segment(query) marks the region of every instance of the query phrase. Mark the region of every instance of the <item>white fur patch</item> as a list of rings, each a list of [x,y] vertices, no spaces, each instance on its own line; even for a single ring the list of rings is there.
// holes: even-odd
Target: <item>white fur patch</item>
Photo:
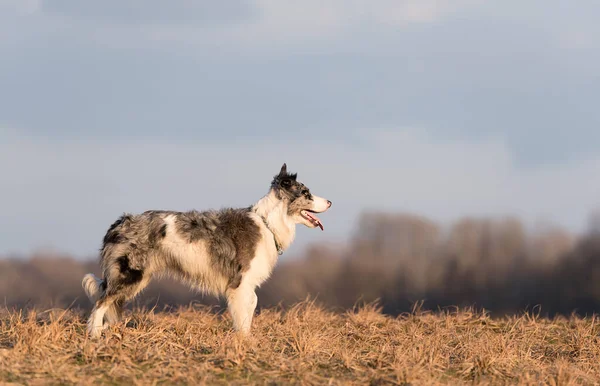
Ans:
[[[274,240],[273,233],[264,224],[258,215],[252,215],[253,219],[261,229],[261,238],[256,247],[254,258],[252,259],[249,270],[243,274],[242,281],[242,285],[249,285],[253,288],[259,286],[269,278],[278,259],[278,255]]]
[[[271,192],[258,201],[255,207],[256,213],[266,219],[270,227],[270,231],[265,226],[259,218],[260,224],[261,229],[268,231],[271,239],[274,234],[280,245],[283,250],[287,249],[295,239],[296,231],[296,224],[293,218],[287,215],[287,207],[282,201],[276,198],[275,194],[272,190]]]
[[[164,221],[167,225],[165,238],[162,241],[161,246],[164,252],[168,254],[176,260],[184,271],[191,277],[198,278],[191,283],[199,290],[205,293],[209,293],[215,295],[221,294],[226,290],[228,279],[211,268],[210,263],[210,256],[204,241],[196,241],[191,243],[181,238],[175,229],[175,217],[171,215],[166,217]],[[176,275],[180,272],[171,272]]]
[[[328,201],[324,198],[314,195],[312,195],[313,199],[313,205],[311,209],[315,212],[320,213],[326,211],[330,206]]]

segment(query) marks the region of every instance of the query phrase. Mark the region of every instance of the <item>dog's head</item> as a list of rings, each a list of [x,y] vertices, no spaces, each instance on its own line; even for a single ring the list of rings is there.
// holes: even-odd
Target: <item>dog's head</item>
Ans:
[[[331,201],[313,194],[310,191],[305,185],[297,180],[297,174],[288,173],[286,164],[284,163],[279,173],[274,177],[271,186],[278,198],[286,203],[288,216],[292,217],[295,223],[304,225],[310,228],[320,227],[323,231],[323,226],[320,220],[315,214],[324,212],[331,207]]]

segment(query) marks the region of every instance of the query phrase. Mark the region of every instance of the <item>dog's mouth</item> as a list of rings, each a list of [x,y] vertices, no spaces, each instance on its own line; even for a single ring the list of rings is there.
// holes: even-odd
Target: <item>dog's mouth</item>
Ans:
[[[313,214],[316,213],[310,210],[303,210],[300,212],[302,216],[303,217],[309,221],[315,227],[319,226],[323,232],[324,228],[319,218],[315,215]]]

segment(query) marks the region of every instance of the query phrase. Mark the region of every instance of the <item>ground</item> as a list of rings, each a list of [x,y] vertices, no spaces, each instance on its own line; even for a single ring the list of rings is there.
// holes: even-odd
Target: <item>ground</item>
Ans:
[[[495,319],[485,313],[466,310],[426,313],[416,312],[396,317],[385,316],[373,305],[342,313],[329,312],[311,302],[303,302],[288,310],[264,309],[256,317],[251,338],[241,338],[231,331],[229,315],[194,306],[171,312],[152,312],[137,310],[127,313],[125,321],[107,331],[99,341],[91,341],[85,334],[85,315],[78,311],[50,310],[44,312],[0,311],[0,384],[302,384],[413,385],[458,384],[600,384],[600,328],[596,317],[581,318],[577,317],[546,319],[529,314]]]

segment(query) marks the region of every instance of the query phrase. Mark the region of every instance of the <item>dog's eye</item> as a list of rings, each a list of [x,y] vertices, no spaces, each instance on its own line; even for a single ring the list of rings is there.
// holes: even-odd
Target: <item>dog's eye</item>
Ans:
[[[288,180],[282,180],[281,182],[281,186],[285,188],[287,188],[291,186],[291,182]]]
[[[307,196],[309,196],[309,190],[307,189],[305,189],[301,191],[301,194]]]

